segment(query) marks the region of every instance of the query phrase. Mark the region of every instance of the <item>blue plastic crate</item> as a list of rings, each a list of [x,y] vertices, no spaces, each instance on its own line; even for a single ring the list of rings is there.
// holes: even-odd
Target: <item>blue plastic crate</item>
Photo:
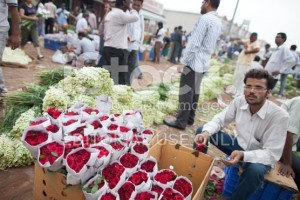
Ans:
[[[44,48],[50,49],[54,51],[58,50],[60,47],[68,45],[67,44],[67,42],[56,41],[47,39],[44,39]]]
[[[267,181],[265,181],[263,187],[259,188],[251,197],[250,200],[291,200],[293,196],[293,192]],[[224,187],[223,196],[228,197],[226,198],[231,197],[232,194],[238,183],[239,178],[238,171],[239,173],[238,165],[231,167],[225,167],[225,175],[226,173]]]

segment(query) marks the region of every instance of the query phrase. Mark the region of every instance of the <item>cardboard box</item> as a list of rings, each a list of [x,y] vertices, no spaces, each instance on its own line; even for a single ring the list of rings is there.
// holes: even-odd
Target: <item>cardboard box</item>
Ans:
[[[198,200],[202,199],[214,162],[214,159],[206,154],[200,153],[190,148],[175,144],[174,142],[167,140],[160,140],[153,146],[151,148],[149,152],[149,156],[155,157],[158,162],[158,169],[172,169],[179,175],[187,177],[193,184],[193,191],[192,200]]]
[[[61,173],[57,172],[50,172],[44,169],[37,164],[39,163],[35,163],[34,187],[34,192],[33,190],[34,198],[36,200],[43,200],[47,199],[56,200],[83,200],[85,199],[82,191],[80,187],[80,185],[73,186],[69,186],[66,184],[66,180],[65,176]]]

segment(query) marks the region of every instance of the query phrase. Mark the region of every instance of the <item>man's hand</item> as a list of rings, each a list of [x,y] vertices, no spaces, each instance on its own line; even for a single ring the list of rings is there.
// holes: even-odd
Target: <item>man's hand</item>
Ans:
[[[17,34],[12,34],[9,39],[10,41],[11,49],[14,50],[19,47],[20,43],[19,42],[19,35]]]
[[[33,16],[32,19],[34,21],[38,21],[40,19],[36,16]]]
[[[225,165],[229,167],[234,165],[238,163],[239,161],[243,159],[244,155],[245,154],[241,151],[233,151],[230,156],[227,160],[223,159],[221,160]]]
[[[202,133],[196,135],[194,139],[194,141],[196,144],[199,143],[207,144],[207,143],[209,136],[208,132],[206,131],[205,131],[201,132]]]
[[[276,72],[272,72],[272,76],[276,76],[280,74],[280,71],[274,71]]]
[[[291,166],[290,165],[282,164],[279,169],[278,172],[283,176],[287,176],[285,177],[293,176],[291,177],[295,178],[295,174]]]

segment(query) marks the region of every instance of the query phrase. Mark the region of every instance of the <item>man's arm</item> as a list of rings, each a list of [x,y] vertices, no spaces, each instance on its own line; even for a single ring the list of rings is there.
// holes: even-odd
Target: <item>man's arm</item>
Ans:
[[[284,176],[290,177],[289,176],[291,175],[294,179],[295,175],[295,174],[292,168],[292,155],[293,137],[293,133],[289,132],[287,132],[287,135],[285,144],[283,152],[281,159],[283,166],[282,164],[279,170],[279,174],[280,173]]]
[[[13,49],[13,50],[19,47],[20,30],[19,28],[20,20],[19,16],[18,7],[14,6],[9,6],[9,11],[11,15],[12,22],[11,25],[12,35],[11,33],[10,39],[11,49]]]
[[[245,50],[245,54],[251,54],[258,53],[259,52],[259,48],[257,48],[252,50],[246,51]]]
[[[132,23],[138,21],[138,14],[136,10],[132,9],[131,11],[130,9],[130,13],[122,12],[122,13],[119,17],[118,23],[119,22],[121,24],[127,24]]]

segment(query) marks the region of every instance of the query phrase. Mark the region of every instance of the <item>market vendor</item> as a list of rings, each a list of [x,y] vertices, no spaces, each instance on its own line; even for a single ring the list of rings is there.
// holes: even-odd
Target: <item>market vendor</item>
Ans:
[[[95,46],[91,40],[87,38],[85,33],[81,32],[79,32],[78,35],[79,42],[75,50],[74,51],[77,56],[78,56],[78,61],[83,62],[83,63],[88,60],[92,60],[97,61],[99,56],[99,54],[96,50]]]
[[[281,107],[288,112],[290,116],[290,120],[287,132],[287,136],[283,153],[281,160],[283,164],[279,170],[279,173],[288,177],[291,176],[293,177],[297,185],[298,189],[300,189],[300,159],[295,153],[300,151],[300,117],[299,113],[300,107],[300,96],[294,98],[283,103]],[[299,194],[298,199],[300,199],[300,195]]]
[[[245,84],[244,91],[244,95],[235,98],[228,107],[218,114],[208,123],[198,129],[194,140],[198,149],[209,141],[210,143],[214,145],[226,154],[230,156],[226,159],[220,160],[227,166],[232,166],[238,163],[242,166],[243,170],[237,186],[229,199],[234,200],[249,199],[262,184],[264,180],[264,175],[270,171],[280,159],[282,154],[288,128],[289,118],[288,113],[267,99],[271,92],[274,80],[272,76],[265,70],[253,69],[245,74],[244,82]],[[222,127],[234,121],[236,122],[237,135],[235,136],[221,132]],[[207,147],[202,148],[202,152],[206,153]]]
[[[91,32],[91,27],[90,27],[88,22],[89,16],[89,14],[88,13],[84,13],[82,18],[77,21],[76,28],[76,33],[82,32],[89,33]]]

